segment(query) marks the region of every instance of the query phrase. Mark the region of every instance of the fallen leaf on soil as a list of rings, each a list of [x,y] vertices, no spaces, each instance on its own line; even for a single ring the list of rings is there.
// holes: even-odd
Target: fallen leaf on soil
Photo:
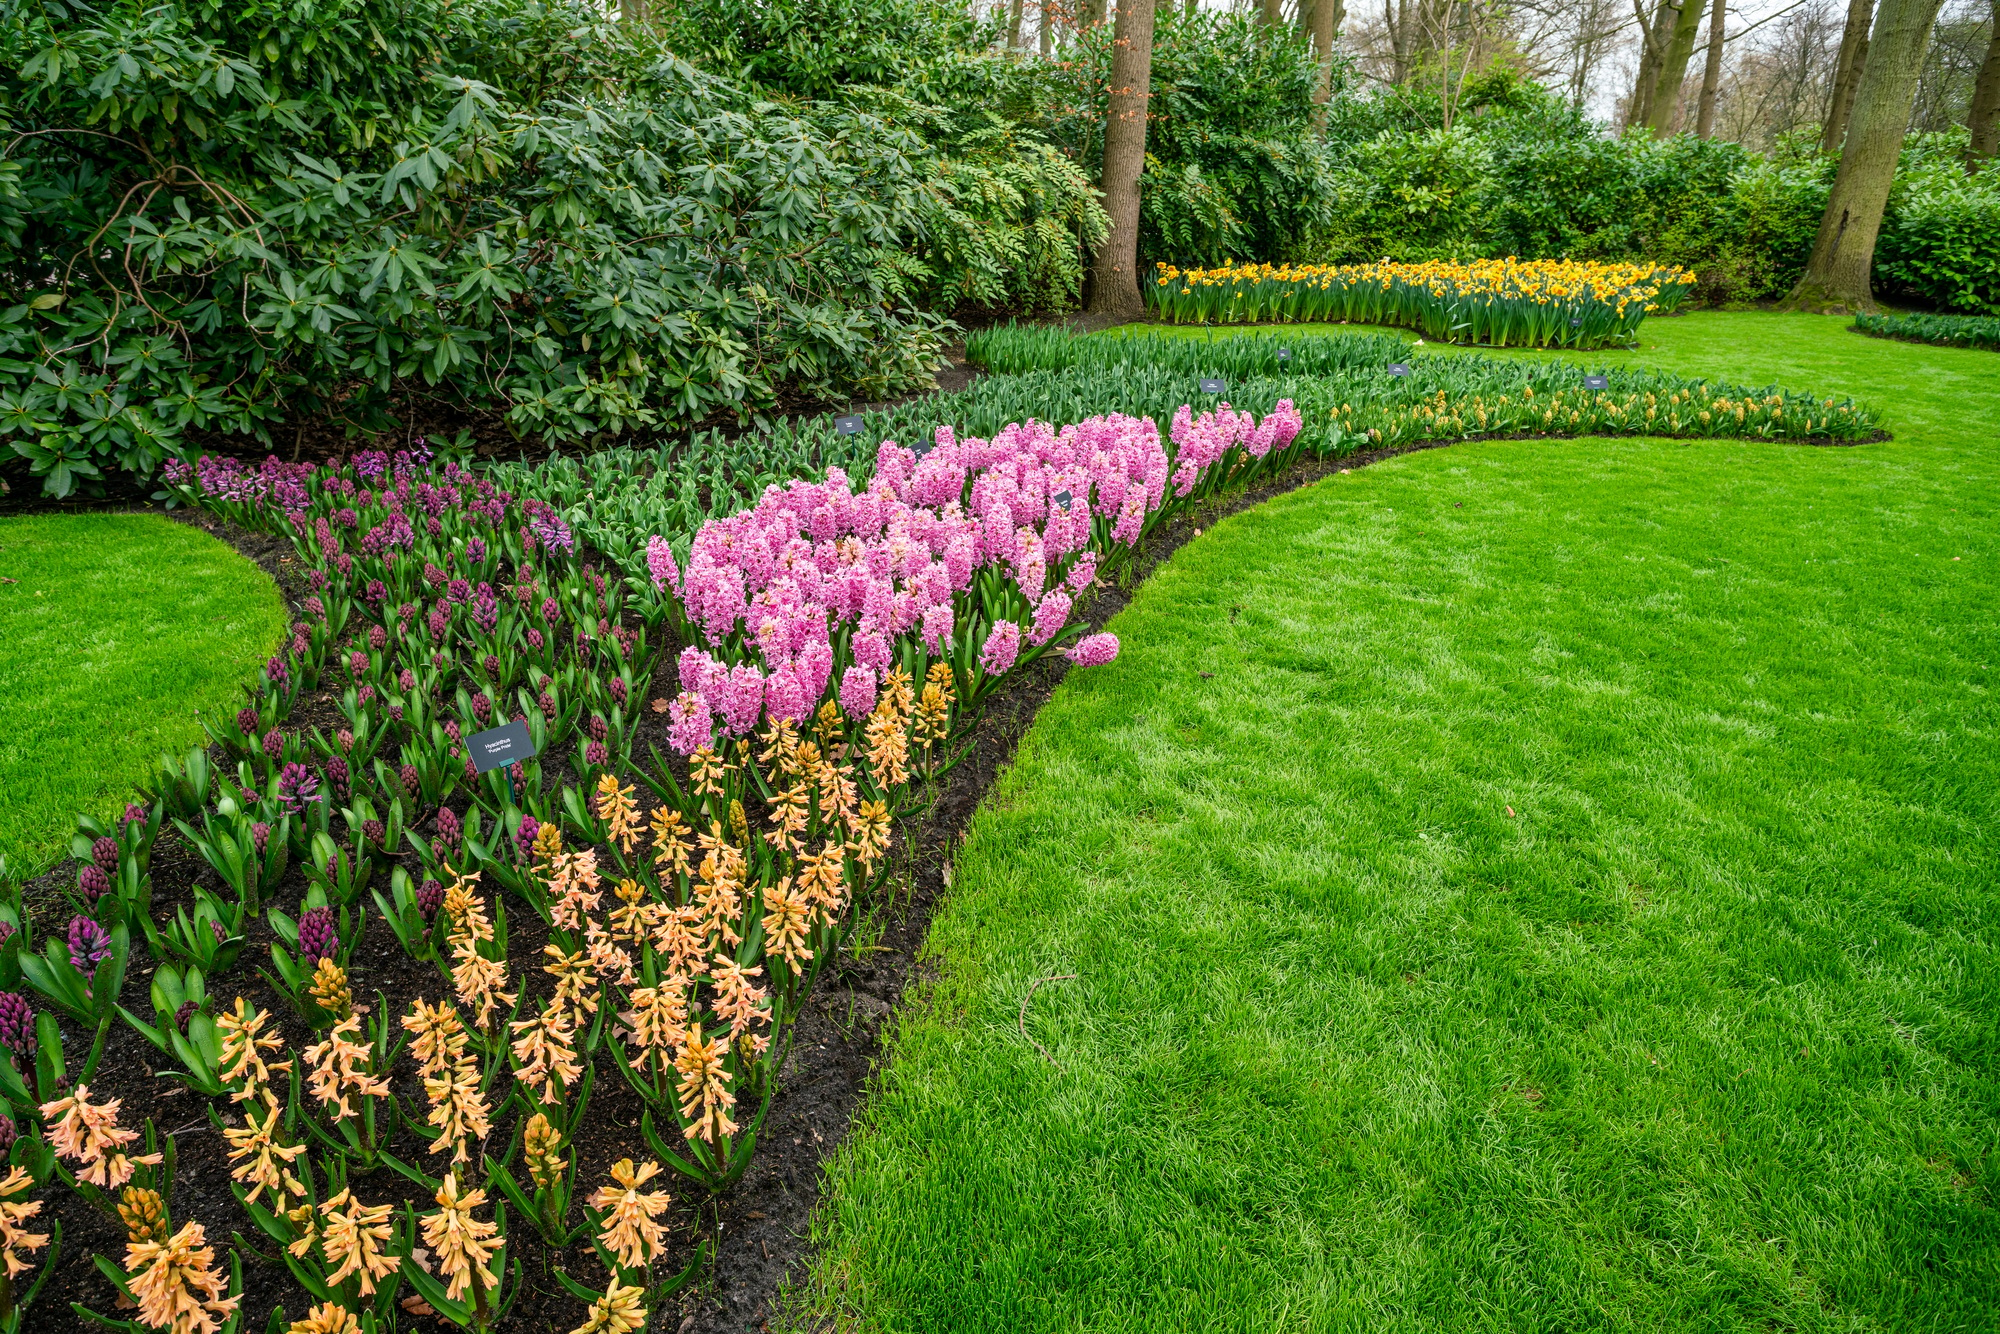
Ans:
[[[122,1292],[119,1292],[114,1301],[114,1309],[128,1310],[137,1308],[137,1301]]]
[[[405,1311],[415,1316],[428,1316],[436,1314],[435,1310],[419,1297],[413,1295],[402,1299],[400,1304]]]
[[[1505,809],[1506,813],[1509,818],[1517,818],[1514,809],[1510,806],[1506,806]]]
[[[656,713],[662,713],[667,712],[670,706],[667,700],[663,698],[654,698],[650,703],[651,710]]]

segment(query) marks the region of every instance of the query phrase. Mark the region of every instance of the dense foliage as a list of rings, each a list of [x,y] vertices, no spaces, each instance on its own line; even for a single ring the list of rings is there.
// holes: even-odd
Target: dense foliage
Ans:
[[[882,395],[927,383],[939,323],[910,306],[925,295],[1059,305],[1075,298],[1077,240],[1096,225],[1074,167],[1043,147],[1017,150],[967,131],[953,170],[937,172],[932,144],[892,109],[772,102],[675,58],[655,41],[574,0],[332,1],[292,6],[42,4],[20,7],[0,38],[8,151],[0,175],[0,427],[57,494],[113,464],[144,475],[188,433],[245,434],[269,444],[278,425],[319,418],[369,432],[500,417],[516,432],[573,440],[713,416],[750,417],[799,395]]]

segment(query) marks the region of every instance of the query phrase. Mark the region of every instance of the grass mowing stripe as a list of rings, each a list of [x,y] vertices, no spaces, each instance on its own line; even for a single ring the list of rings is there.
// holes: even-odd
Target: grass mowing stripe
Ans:
[[[1638,360],[1683,372],[1823,385],[1880,406],[1899,440],[1850,450],[1644,439],[1466,443],[1338,477],[1221,523],[1154,577],[1116,623],[1124,656],[1058,690],[973,824],[928,946],[939,980],[906,1011],[864,1124],[838,1155],[817,1225],[816,1288],[801,1305],[880,1329],[1981,1329],[2000,1305],[2000,1070],[1993,874],[2000,763],[1991,695],[1999,454],[1980,424],[2000,417],[2000,382],[1981,353],[1856,340],[1833,320],[1717,315],[1648,323]],[[1026,988],[1053,972],[1080,976],[1037,992],[1027,1022],[1053,1066],[1015,1028]]]
[[[79,811],[107,817],[119,810],[164,751],[182,752],[202,738],[198,712],[240,707],[242,691],[285,630],[285,609],[270,578],[223,543],[194,528],[151,515],[85,513],[0,519],[0,574],[19,582],[0,585],[0,852],[19,873],[65,852]]]

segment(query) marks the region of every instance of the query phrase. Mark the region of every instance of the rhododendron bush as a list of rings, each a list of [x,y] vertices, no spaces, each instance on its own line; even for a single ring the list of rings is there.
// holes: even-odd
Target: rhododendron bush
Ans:
[[[1167,426],[1123,413],[879,445],[864,466],[768,486],[752,506],[685,532],[628,533],[644,573],[620,574],[518,470],[482,471],[413,451],[314,465],[203,458],[164,470],[180,500],[291,541],[306,569],[297,620],[237,714],[206,720],[212,747],[164,764],[145,797],[111,825],[83,821],[68,923],[44,932],[16,906],[0,909],[0,1094],[19,1123],[0,1242],[24,1269],[41,1242],[24,1196],[59,1176],[126,1231],[127,1255],[99,1263],[152,1329],[228,1328],[239,1320],[242,1288],[200,1224],[173,1219],[174,1138],[119,1125],[119,1100],[94,1101],[88,1086],[115,1014],[122,1014],[189,1089],[217,1101],[236,1193],[251,1229],[284,1255],[318,1329],[390,1322],[402,1294],[469,1329],[497,1323],[522,1290],[507,1219],[558,1249],[588,1240],[610,1280],[601,1291],[560,1278],[605,1327],[632,1327],[694,1273],[701,1251],[668,1255],[663,1171],[718,1190],[751,1162],[800,1007],[897,868],[904,822],[924,810],[999,685],[1047,655],[1087,668],[1116,658],[1117,638],[1087,625],[1088,597],[1167,516],[1214,490],[1297,456],[1300,416],[1284,401],[1266,415],[1182,407]],[[578,1181],[576,1143],[600,1073],[625,1081],[645,1105],[632,1149],[601,1184]],[[355,947],[372,915],[435,980],[407,1009],[374,1004]],[[215,876],[167,921],[150,904],[153,839],[170,823]],[[269,928],[268,1009],[220,987],[260,918]],[[526,726],[535,756],[480,774],[468,738],[509,721]],[[118,1006],[129,951],[153,954],[152,1023]],[[95,1034],[72,1084],[55,1013]],[[547,930],[541,954],[510,949],[509,914],[531,913]],[[639,745],[640,718],[662,715],[665,748]],[[386,1168],[409,1183],[416,1209],[383,1194]],[[326,721],[300,726],[294,712],[310,696]],[[397,1080],[413,1069],[420,1102],[398,1096]],[[314,1035],[292,1048],[281,1024]]]

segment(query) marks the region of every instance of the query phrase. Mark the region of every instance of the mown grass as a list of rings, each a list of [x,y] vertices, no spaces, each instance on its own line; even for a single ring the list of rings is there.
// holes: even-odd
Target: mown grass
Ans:
[[[0,519],[0,576],[14,582],[0,583],[0,850],[15,873],[31,871],[66,850],[77,813],[115,814],[165,750],[182,751],[203,736],[197,717],[202,710],[232,709],[285,628],[284,607],[270,578],[226,545],[196,529],[151,514],[59,514]]]
[[[1860,395],[1886,415],[1895,441],[1849,449],[1633,439],[1459,444],[1338,476],[1217,524],[1160,570],[1116,623],[1124,655],[1058,690],[970,829],[928,947],[937,980],[908,1006],[863,1123],[835,1160],[815,1230],[817,1269],[800,1308],[880,1330],[1981,1330],[2000,1312],[2000,973],[1996,959],[2000,749],[1994,706],[2000,382],[1989,353],[1857,339],[1833,318],[1714,314],[1648,322],[1632,359],[1680,371]]]

